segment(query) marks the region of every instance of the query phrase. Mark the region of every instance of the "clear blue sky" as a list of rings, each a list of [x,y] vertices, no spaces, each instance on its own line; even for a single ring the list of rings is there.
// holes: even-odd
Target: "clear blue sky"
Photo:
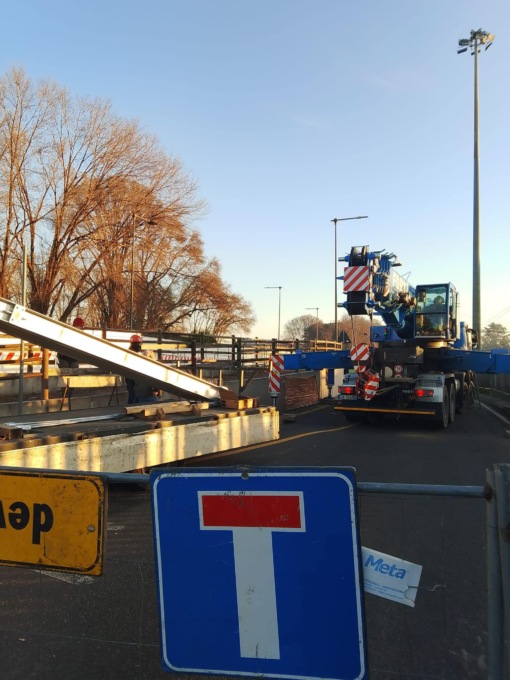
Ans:
[[[471,323],[473,167],[473,56],[457,53],[457,41],[479,27],[496,35],[493,47],[480,55],[480,174],[482,325],[495,321],[510,327],[510,87],[510,3],[506,0],[364,0],[144,0],[92,0],[82,3],[59,0],[3,2],[0,18],[3,27],[0,70],[21,65],[33,79],[51,78],[77,95],[110,99],[118,115],[138,119],[145,129],[157,136],[168,153],[180,158],[210,209],[199,225],[208,256],[220,259],[224,281],[253,305],[258,320],[251,335],[265,338],[277,336],[278,290],[266,290],[264,286],[281,286],[281,324],[316,307],[323,322],[334,320],[334,218],[368,215],[368,220],[338,223],[338,252],[343,255],[355,244],[397,253],[412,284],[452,281],[461,292],[461,318]]]

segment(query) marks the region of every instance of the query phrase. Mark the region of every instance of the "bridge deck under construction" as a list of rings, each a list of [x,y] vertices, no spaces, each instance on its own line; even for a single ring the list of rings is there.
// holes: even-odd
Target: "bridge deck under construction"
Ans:
[[[260,407],[244,409],[231,409],[182,401],[175,401],[128,408],[114,406],[61,413],[46,413],[0,417],[0,467],[14,467],[106,472],[123,472],[183,461],[186,459],[279,439],[279,415],[274,407]]]

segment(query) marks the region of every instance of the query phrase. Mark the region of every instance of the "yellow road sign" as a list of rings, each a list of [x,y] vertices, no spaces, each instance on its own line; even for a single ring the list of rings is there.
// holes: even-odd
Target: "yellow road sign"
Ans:
[[[40,472],[0,470],[0,564],[37,567],[97,575],[102,573],[106,494],[104,481],[98,476]]]

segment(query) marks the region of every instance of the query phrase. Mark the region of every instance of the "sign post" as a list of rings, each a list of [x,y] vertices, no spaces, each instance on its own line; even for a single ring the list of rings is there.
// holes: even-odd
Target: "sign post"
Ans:
[[[366,667],[360,550],[357,521],[355,472],[349,468],[277,468],[217,470],[196,468],[154,472],[151,476],[162,645],[163,667],[170,671],[257,675],[273,678],[329,678],[333,680],[360,680],[366,677]]]

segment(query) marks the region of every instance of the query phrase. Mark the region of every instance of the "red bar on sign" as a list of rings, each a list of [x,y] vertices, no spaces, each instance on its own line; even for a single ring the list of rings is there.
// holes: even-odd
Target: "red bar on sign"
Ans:
[[[237,494],[207,495],[203,494],[202,499],[203,527],[269,527],[295,529],[301,528],[300,495],[255,495]]]

